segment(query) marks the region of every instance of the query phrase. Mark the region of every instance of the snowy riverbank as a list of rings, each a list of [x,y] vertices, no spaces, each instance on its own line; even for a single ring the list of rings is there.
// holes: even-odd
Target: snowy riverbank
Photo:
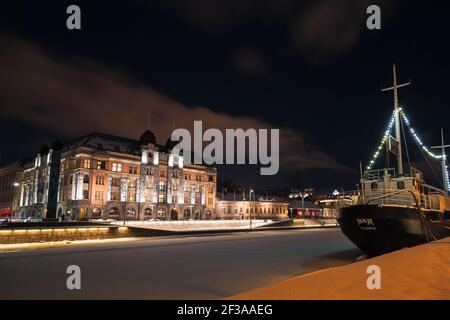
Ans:
[[[401,250],[388,254],[339,267],[331,268],[292,278],[252,291],[234,296],[229,299],[365,299],[450,299],[450,237],[416,247]],[[380,268],[380,289],[368,289],[367,284],[368,278],[372,275],[367,273],[368,267],[374,265]]]

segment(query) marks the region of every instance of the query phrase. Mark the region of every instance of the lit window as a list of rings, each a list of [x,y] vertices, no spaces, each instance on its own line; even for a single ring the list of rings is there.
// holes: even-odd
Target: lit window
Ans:
[[[96,185],[104,185],[104,176],[98,175],[96,177]]]
[[[122,170],[122,165],[119,163],[112,163],[112,171],[117,172],[121,172]]]
[[[117,187],[120,186],[120,178],[112,178],[111,180],[111,184],[113,187]]]
[[[119,201],[120,197],[120,193],[118,191],[115,191],[111,192],[111,200],[114,201]]]
[[[106,162],[104,161],[97,161],[97,169],[100,170],[105,170],[106,166]]]

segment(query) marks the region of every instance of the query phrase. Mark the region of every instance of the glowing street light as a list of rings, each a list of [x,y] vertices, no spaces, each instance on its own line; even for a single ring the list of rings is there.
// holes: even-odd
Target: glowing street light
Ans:
[[[252,199],[252,192],[254,195],[254,190],[252,189],[250,189],[249,192],[250,209],[250,217],[249,215],[250,220],[249,218],[250,222],[249,220],[250,225],[250,229],[252,229],[252,207],[251,203]]]

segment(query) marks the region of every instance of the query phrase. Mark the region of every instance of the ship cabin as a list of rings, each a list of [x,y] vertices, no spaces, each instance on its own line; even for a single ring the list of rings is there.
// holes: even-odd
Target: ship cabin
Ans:
[[[411,166],[410,173],[401,175],[397,175],[394,168],[366,171],[362,180],[362,190],[359,202],[365,204],[370,204],[388,206],[398,206],[419,208],[425,210],[444,213],[450,211],[450,199],[445,191],[426,184],[423,178],[423,173]]]

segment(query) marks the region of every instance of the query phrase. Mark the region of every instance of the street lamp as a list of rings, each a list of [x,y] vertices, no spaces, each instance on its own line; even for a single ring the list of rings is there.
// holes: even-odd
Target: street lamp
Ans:
[[[12,211],[14,207],[14,200],[11,206],[11,211],[8,221],[11,221],[12,217]],[[18,186],[20,185],[19,182],[14,182],[13,185],[14,188],[20,187]]]
[[[250,218],[249,216],[250,220],[249,218],[250,225],[250,229],[252,229],[252,205],[251,200],[252,202],[252,198],[251,196],[253,192],[254,194],[254,190],[252,189],[249,190],[249,194],[250,210]]]
[[[302,192],[301,194],[302,204],[302,208],[304,208],[304,199],[309,196],[309,193],[305,192]]]

